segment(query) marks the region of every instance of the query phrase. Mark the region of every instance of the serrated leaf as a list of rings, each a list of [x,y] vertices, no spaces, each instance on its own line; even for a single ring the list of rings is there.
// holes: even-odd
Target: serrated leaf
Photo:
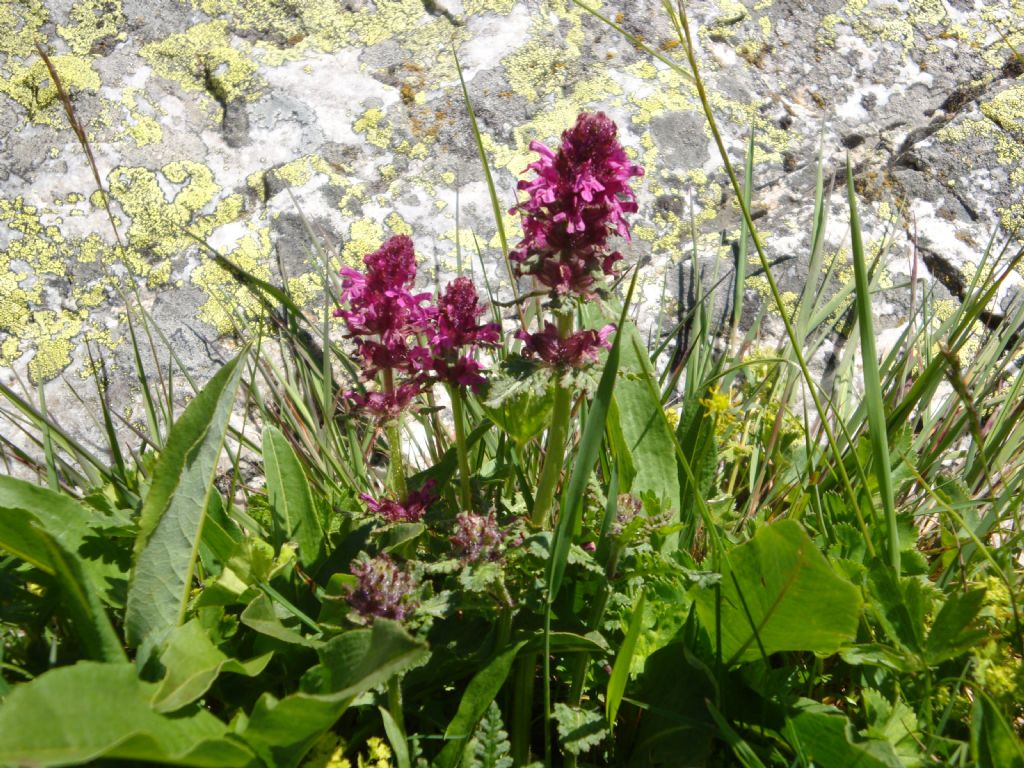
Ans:
[[[557,724],[560,745],[563,751],[578,756],[588,751],[602,742],[608,735],[607,723],[601,713],[567,705],[559,701],[554,706],[552,714]]]
[[[955,593],[948,596],[933,623],[926,644],[926,653],[930,664],[937,664],[966,652],[986,635],[984,631],[970,628],[982,607],[985,595],[984,588],[961,593]]]
[[[52,766],[88,763],[101,758],[113,758],[141,763],[155,762],[215,768],[250,765],[255,757],[243,744],[227,739],[228,727],[207,711],[200,709],[168,718],[156,712],[149,706],[158,685],[139,681],[133,665],[80,662],[76,665],[50,670],[30,682],[16,685],[0,711],[0,765]]]
[[[839,709],[802,698],[787,720],[786,735],[797,742],[806,758],[814,764],[822,766],[856,766],[860,768],[903,768],[903,763],[887,741],[862,739],[858,737],[846,716]]]
[[[510,755],[511,747],[503,722],[500,709],[496,702],[492,702],[487,709],[471,741],[473,763],[468,763],[467,768],[512,768],[514,762]]]
[[[518,369],[507,365],[490,377],[486,398],[480,405],[489,419],[509,435],[517,444],[522,445],[542,432],[548,425],[554,402],[554,386],[549,368],[528,365],[520,360]]]
[[[188,406],[172,427],[155,469],[152,482],[144,500],[140,518],[134,566],[129,586],[125,625],[128,644],[135,647],[151,636],[158,636],[183,623],[192,587],[192,581],[204,519],[237,390],[242,370],[239,356],[224,366]]]
[[[263,429],[262,444],[266,484],[273,522],[272,542],[275,552],[279,552],[283,541],[294,541],[298,546],[300,562],[307,567],[322,557],[324,544],[323,532],[318,518],[307,478],[294,451],[283,434],[274,426],[268,425]]]

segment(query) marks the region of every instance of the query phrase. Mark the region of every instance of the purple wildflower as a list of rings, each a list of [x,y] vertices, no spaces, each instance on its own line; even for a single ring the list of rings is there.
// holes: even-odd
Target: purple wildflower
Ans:
[[[385,385],[383,391],[364,394],[348,393],[349,400],[383,419],[393,418],[406,408],[423,388],[425,381],[416,364],[423,351],[418,337],[431,329],[436,309],[429,305],[430,293],[413,294],[411,290],[416,274],[415,256],[412,240],[403,234],[389,239],[377,250],[364,257],[365,273],[347,268],[342,269],[342,305],[334,313],[343,319],[364,365],[363,376],[370,380],[383,370]],[[404,378],[396,380],[395,372],[407,374]]]
[[[496,345],[499,340],[499,327],[496,323],[478,324],[477,319],[486,311],[479,303],[479,299],[473,283],[467,277],[459,277],[447,285],[444,293],[438,303],[436,331],[430,343],[437,349],[451,349],[471,345]]]
[[[360,497],[374,513],[379,515],[389,522],[417,522],[422,519],[428,507],[438,498],[434,491],[436,484],[433,480],[428,480],[420,489],[410,492],[406,498],[401,502],[386,498],[376,500],[364,493]]]
[[[485,560],[490,561],[500,558],[504,535],[498,527],[494,513],[484,516],[463,512],[456,516],[456,533],[449,538],[456,553],[466,562],[473,562]]]
[[[460,277],[448,284],[438,303],[431,336],[429,353],[424,350],[417,354],[414,364],[421,370],[431,372],[438,380],[457,386],[467,386],[477,391],[486,382],[480,371],[484,369],[471,355],[476,346],[495,346],[499,340],[499,327],[496,323],[478,324],[478,318],[486,311],[480,306],[476,289],[468,278]],[[462,348],[468,348],[469,354],[461,354]]]
[[[348,400],[357,407],[364,409],[379,418],[386,420],[394,418],[408,407],[416,396],[422,391],[422,384],[418,379],[401,383],[390,392],[373,391],[362,394],[352,391],[345,393]]]
[[[558,329],[553,323],[546,321],[544,331],[532,334],[522,330],[517,332],[516,337],[524,342],[523,355],[538,359],[550,365],[581,368],[588,364],[598,362],[599,349],[611,347],[608,338],[615,330],[614,325],[607,325],[599,330],[585,330],[574,333],[564,339],[559,336]]]
[[[417,585],[414,576],[406,569],[400,568],[386,553],[352,565],[351,570],[358,583],[348,591],[347,601],[355,611],[365,618],[381,617],[402,621],[416,608],[416,600],[411,596]]]
[[[556,295],[574,294],[584,297],[592,296],[597,278],[615,273],[615,266],[621,254],[607,251],[607,238],[613,233],[629,239],[629,227],[623,214],[637,211],[634,193],[629,184],[630,178],[643,175],[643,168],[629,160],[617,139],[617,127],[601,112],[580,114],[575,125],[563,133],[561,146],[556,153],[540,142],[531,142],[530,148],[541,156],[527,167],[537,173],[536,179],[519,181],[518,188],[529,196],[510,211],[523,214],[524,238],[510,255],[518,275],[532,275]]]

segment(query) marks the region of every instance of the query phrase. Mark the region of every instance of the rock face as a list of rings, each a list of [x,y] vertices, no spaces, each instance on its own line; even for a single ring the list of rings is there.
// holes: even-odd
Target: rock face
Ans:
[[[5,383],[51,381],[60,408],[78,408],[59,380],[79,390],[87,349],[104,357],[129,402],[131,365],[126,345],[125,304],[141,301],[181,360],[200,381],[210,373],[236,325],[256,311],[255,301],[209,258],[197,238],[260,278],[287,285],[315,312],[326,267],[355,264],[392,232],[414,235],[426,285],[463,269],[507,287],[508,279],[452,52],[457,51],[504,209],[515,202],[515,179],[530,160],[530,140],[554,141],[582,109],[603,109],[619,122],[624,143],[647,170],[627,258],[643,263],[641,320],[649,328],[671,324],[678,309],[662,298],[692,299],[695,275],[719,287],[718,316],[729,314],[740,216],[692,83],[686,75],[685,51],[659,1],[605,2],[600,11],[621,33],[567,0],[17,0],[0,5],[0,373]],[[716,0],[689,4],[690,23],[714,111],[737,169],[751,129],[755,132],[753,209],[787,301],[794,300],[808,280],[808,257],[818,148],[832,193],[824,263],[835,264],[820,292],[827,295],[851,279],[843,166],[847,155],[853,162],[869,249],[883,258],[876,312],[883,327],[904,323],[912,309],[906,284],[914,275],[940,315],[952,310],[990,241],[1018,248],[1024,219],[1024,2],[1020,0]],[[36,45],[47,50],[90,141],[123,250]],[[744,317],[752,318],[766,295],[765,279],[752,264],[746,281]],[[1013,291],[990,310],[1000,317]],[[504,216],[512,240],[518,225]]]

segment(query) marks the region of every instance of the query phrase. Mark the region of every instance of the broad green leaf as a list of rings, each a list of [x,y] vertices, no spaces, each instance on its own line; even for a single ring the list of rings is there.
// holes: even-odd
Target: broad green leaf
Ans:
[[[242,744],[227,739],[227,726],[207,711],[200,709],[170,718],[156,712],[149,706],[158,685],[139,681],[133,665],[81,662],[73,666],[56,668],[27,683],[16,686],[0,710],[0,764],[42,766],[81,764],[102,758],[114,758],[142,763],[154,762],[216,768],[253,765],[253,756]]]
[[[143,503],[133,571],[129,587],[125,621],[127,641],[135,647],[151,635],[165,633],[183,622],[190,594],[204,519],[216,475],[218,459],[221,453],[242,370],[239,356],[223,367],[189,405],[172,427],[154,471],[152,483]]]
[[[298,545],[300,563],[308,567],[323,555],[324,538],[307,479],[293,449],[283,434],[270,424],[264,428],[262,443],[266,484],[273,521],[272,541],[276,553],[286,539],[293,541]]]
[[[984,692],[976,690],[971,719],[971,743],[973,755],[979,768],[1024,768],[1024,744],[1015,732],[1013,728],[991,700]]]
[[[635,495],[651,492],[668,508],[677,508],[680,490],[673,435],[662,413],[662,405],[655,395],[658,390],[655,374],[638,331],[632,323],[626,323],[623,329],[621,367],[624,374],[616,385],[615,396],[622,433],[630,452],[636,473],[628,490]],[[651,387],[648,381],[655,381],[655,387]]]
[[[720,591],[721,605],[722,652],[729,664],[754,659],[780,651],[808,651],[830,655],[855,636],[862,605],[861,593],[854,585],[837,575],[798,523],[788,519],[760,528],[751,540],[731,551],[723,569]],[[698,589],[693,593],[701,624],[714,636],[716,624],[716,602],[714,590]]]
[[[860,739],[846,716],[838,709],[803,698],[787,721],[785,735],[789,737],[812,764],[820,766],[855,766],[859,768],[902,768],[903,764],[893,748],[887,741]]]
[[[241,623],[262,634],[285,643],[301,645],[313,648],[319,648],[322,644],[319,640],[305,637],[297,631],[285,626],[275,610],[273,601],[264,592],[260,592],[249,604],[240,616]]]
[[[74,626],[76,638],[81,643],[87,657],[97,661],[125,661],[126,657],[120,641],[111,624],[101,599],[101,590],[96,573],[88,568],[78,556],[68,551],[57,538],[50,534],[34,513],[18,507],[0,508],[0,547],[56,578],[61,590],[62,602]],[[64,541],[73,541],[73,537],[65,535]]]
[[[507,678],[515,658],[526,642],[519,642],[498,655],[479,671],[467,685],[456,713],[446,728],[444,736],[448,742],[443,748],[434,763],[437,768],[454,768],[458,763],[463,751],[465,740],[471,736],[490,705],[494,700]]]
[[[0,547],[22,558],[45,571],[52,573],[46,562],[36,562],[47,546],[24,527],[31,524],[30,517],[38,522],[38,527],[54,539],[64,551],[79,558],[82,563],[84,578],[88,580],[96,594],[107,598],[111,585],[124,578],[124,572],[114,559],[102,557],[106,553],[91,550],[87,545],[100,540],[102,529],[116,523],[112,519],[87,508],[69,496],[7,476],[0,476]]]
[[[75,633],[89,657],[97,661],[122,662],[127,660],[122,644],[111,623],[98,593],[92,585],[79,558],[66,552],[57,541],[41,530],[37,530],[37,534],[47,550],[49,559],[61,588],[62,597],[75,627]]]
[[[198,620],[192,620],[172,631],[167,646],[159,658],[167,672],[154,696],[153,708],[161,712],[173,712],[200,698],[208,690],[221,672],[229,672],[252,677],[263,671],[273,654],[268,653],[245,662],[226,656],[210,639],[206,631]]]
[[[33,523],[37,523],[36,517],[23,509],[13,508],[1,508],[0,513],[0,548],[31,565],[51,575],[54,573],[54,566],[50,559],[47,546],[40,538]]]
[[[608,724],[614,728],[615,721],[627,684],[633,656],[643,623],[645,603],[645,594],[642,592],[632,613],[626,635],[616,657],[608,684],[606,698],[606,715]]]
[[[343,713],[353,698],[386,682],[391,678],[424,661],[429,654],[425,644],[413,638],[398,624],[385,619],[377,619],[371,629],[354,630],[333,638],[320,649],[321,663],[307,674],[304,686],[309,692],[295,693],[281,700],[265,693],[257,703],[241,736],[268,765],[290,768],[297,765],[306,753]]]

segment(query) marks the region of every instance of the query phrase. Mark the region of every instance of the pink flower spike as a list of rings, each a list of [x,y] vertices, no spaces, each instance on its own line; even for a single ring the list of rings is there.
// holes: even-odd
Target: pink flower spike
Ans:
[[[465,277],[460,277],[449,283],[438,303],[437,318],[437,330],[431,342],[434,347],[445,350],[471,345],[494,345],[498,343],[498,325],[494,323],[479,325],[476,320],[485,312],[485,308],[479,305],[479,299],[472,281]]]
[[[531,275],[557,295],[571,293],[586,298],[594,294],[595,278],[612,274],[615,261],[606,254],[607,239],[612,233],[629,239],[629,227],[623,215],[637,210],[630,178],[644,175],[642,167],[630,161],[618,141],[616,125],[602,113],[582,113],[572,128],[564,132],[559,150],[555,153],[539,142],[531,142],[530,148],[541,156],[527,167],[538,174],[533,179],[520,181],[517,187],[529,196],[513,209],[522,213],[524,237],[509,256],[518,275]]]

